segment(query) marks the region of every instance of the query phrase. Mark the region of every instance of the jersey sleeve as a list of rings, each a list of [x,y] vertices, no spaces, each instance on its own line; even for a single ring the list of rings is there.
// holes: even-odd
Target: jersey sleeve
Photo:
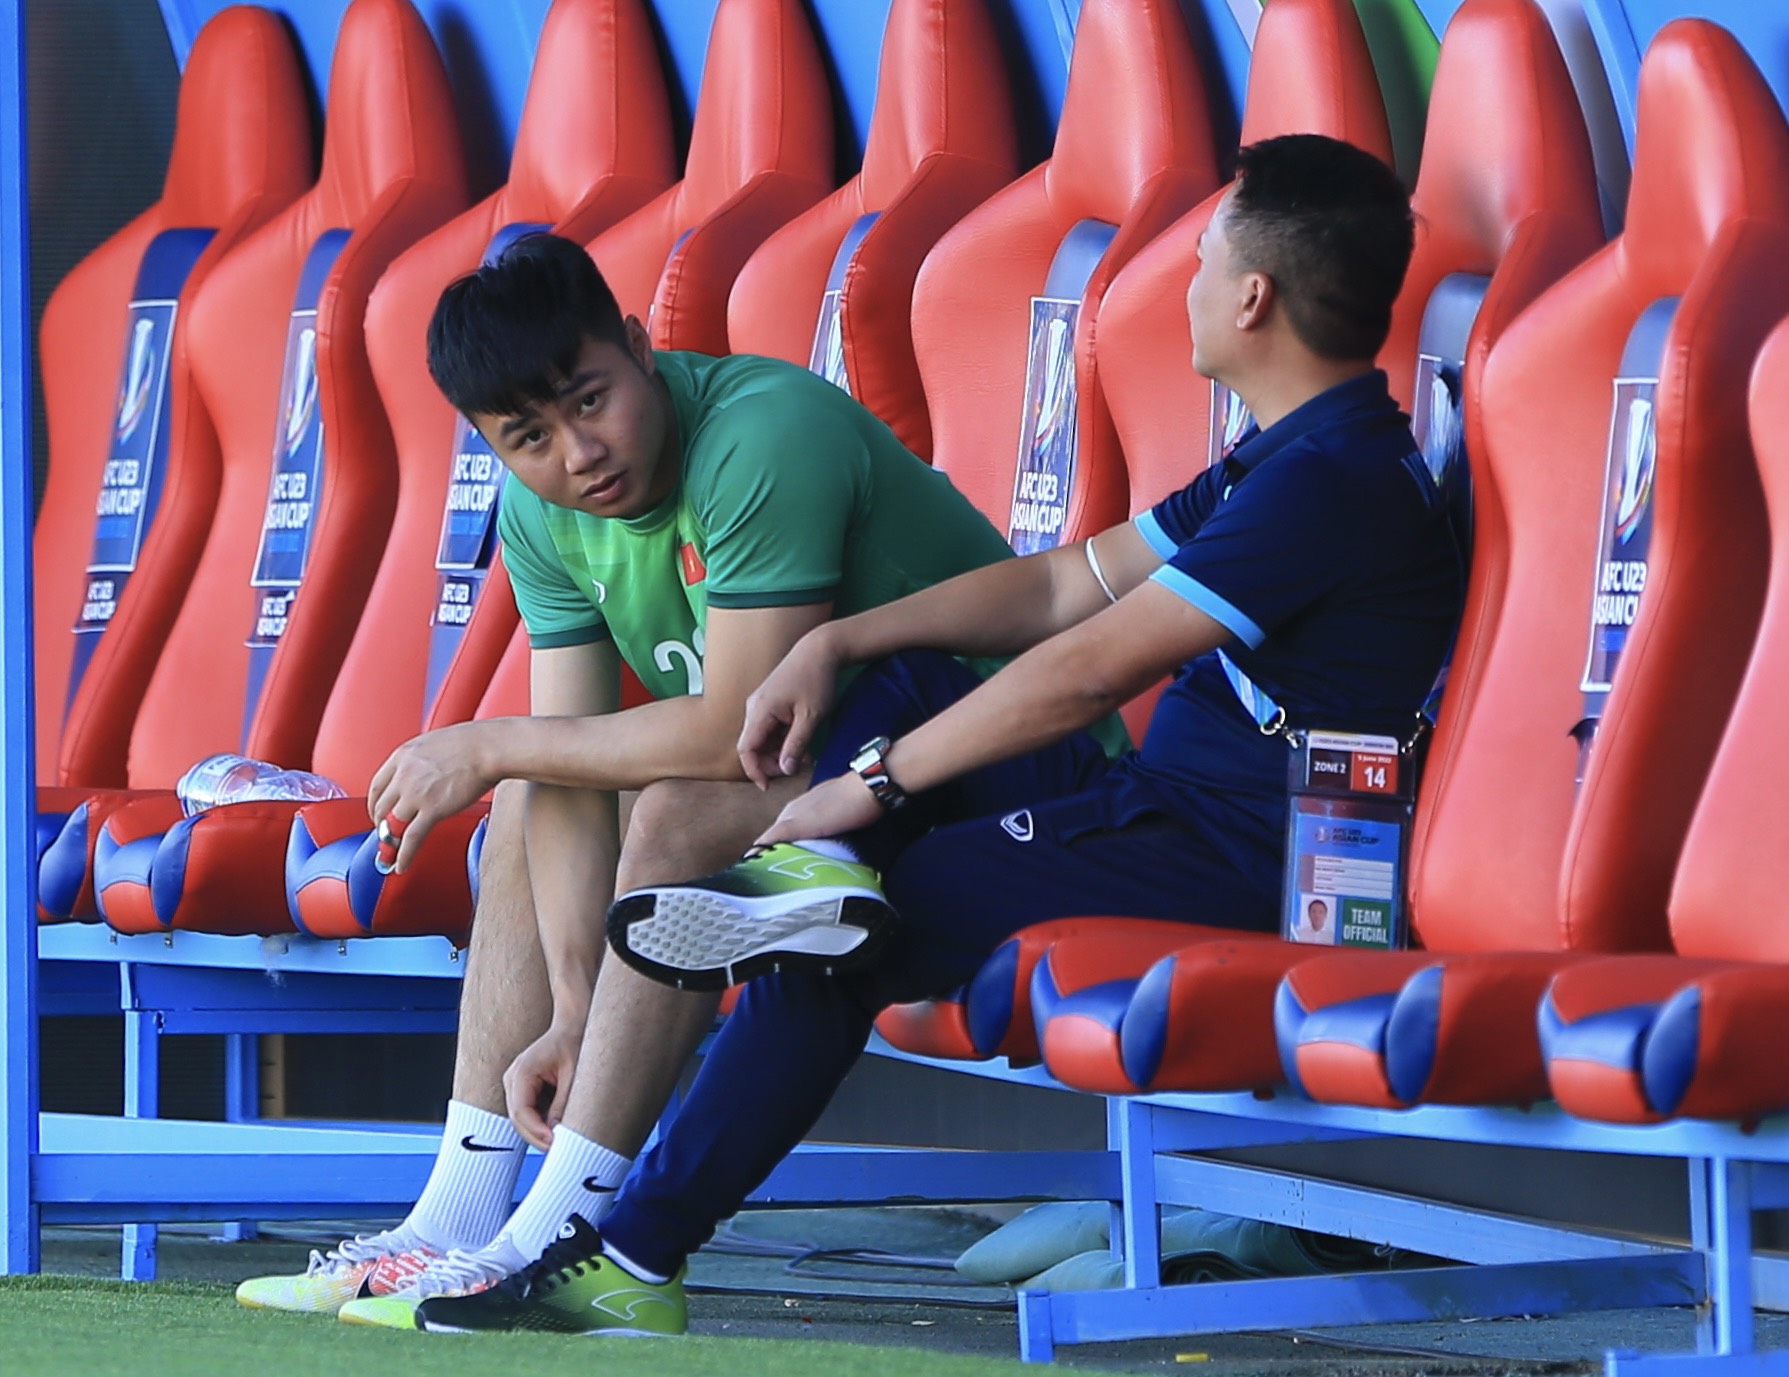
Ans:
[[[519,610],[533,649],[550,649],[591,643],[608,638],[609,630],[599,611],[576,586],[547,529],[542,501],[511,475],[504,485],[498,518],[498,532],[503,546],[503,558]]]
[[[713,437],[718,451],[700,464],[700,478],[691,488],[692,502],[706,532],[706,597],[710,608],[751,608],[804,605],[833,599],[843,576],[845,543],[870,465],[865,441],[848,420],[823,409],[792,407],[785,399],[755,398],[733,406],[725,435]]]
[[[1183,540],[1151,578],[1215,619],[1250,649],[1258,649],[1270,634],[1339,586],[1358,565],[1363,539],[1359,496],[1348,483],[1345,466],[1314,453],[1291,463],[1286,455],[1245,478],[1198,523],[1190,538]]]
[[[1157,556],[1166,561],[1184,544],[1192,539],[1217,503],[1221,468],[1211,468],[1187,485],[1136,517],[1133,524]]]

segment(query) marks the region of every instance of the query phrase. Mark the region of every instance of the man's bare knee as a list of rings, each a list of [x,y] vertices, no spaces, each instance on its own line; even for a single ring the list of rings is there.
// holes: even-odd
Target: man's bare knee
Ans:
[[[618,874],[617,893],[649,885],[673,883],[708,873],[737,859],[775,817],[789,788],[777,788],[767,795],[746,782],[663,780],[646,787],[636,801],[623,844]]]
[[[703,795],[709,791],[700,781],[668,780],[653,783],[640,792],[633,807],[623,844],[618,873],[618,892],[627,889],[691,878],[696,853],[703,848],[692,834],[702,830]]]

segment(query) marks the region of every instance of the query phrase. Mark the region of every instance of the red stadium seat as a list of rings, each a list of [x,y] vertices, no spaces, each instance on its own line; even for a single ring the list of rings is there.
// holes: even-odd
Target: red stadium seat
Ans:
[[[649,21],[641,0],[558,0],[545,19],[506,186],[404,252],[379,282],[367,312],[367,352],[396,444],[399,504],[375,581],[319,729],[311,766],[362,800],[305,808],[306,831],[290,833],[299,805],[217,808],[170,837],[189,887],[163,918],[179,927],[212,930],[256,920],[272,931],[289,931],[293,921],[320,935],[355,936],[367,930],[348,916],[345,866],[369,831],[363,792],[390,751],[434,720],[440,725],[471,716],[518,622],[504,579],[489,599],[482,592],[495,544],[495,498],[503,470],[482,440],[459,420],[427,374],[425,333],[436,302],[449,281],[474,268],[491,245],[532,227],[550,227],[581,241],[639,207],[674,179],[668,102]],[[382,883],[368,850],[352,897],[374,930],[464,932],[471,917],[463,857],[474,815],[432,837],[417,867]],[[224,858],[243,889],[216,886],[205,901],[191,883],[200,854]],[[616,93],[612,101],[590,101],[592,83]],[[250,894],[279,901],[266,911],[250,906]],[[455,711],[435,711],[445,695]]]
[[[1785,859],[1758,823],[1779,813],[1784,741],[1777,725],[1789,656],[1789,404],[1789,326],[1788,321],[1772,334],[1753,374],[1750,415],[1771,533],[1771,559],[1759,637],[1684,846],[1670,897],[1670,926],[1677,957],[1621,957],[1584,963],[1558,974],[1542,1008],[1542,1035],[1551,1089],[1564,1108],[1588,1118],[1644,1123],[1670,1115],[1751,1121],[1789,1106],[1789,1069],[1767,1052],[1789,1033],[1789,924],[1784,923]]]
[[[230,749],[292,767],[309,767],[319,719],[373,579],[395,504],[397,477],[391,436],[367,362],[364,323],[368,295],[395,255],[464,205],[464,174],[448,83],[430,34],[407,0],[353,0],[336,41],[321,177],[314,188],[220,262],[193,302],[186,329],[193,379],[220,443],[222,478],[211,533],[138,715],[129,756],[130,785],[166,788],[194,761]],[[127,932],[161,928],[147,889],[150,843],[133,823],[134,847],[118,852],[112,921]],[[96,839],[107,801],[87,806],[84,835]],[[247,922],[260,896],[238,895]],[[59,859],[79,874],[83,857],[77,852]],[[65,852],[66,830],[43,864]]]
[[[1197,242],[1221,198],[1220,188],[1161,234],[1114,281],[1100,320],[1102,387],[1123,450],[1131,514],[1145,509],[1190,481],[1206,463],[1212,384],[1193,374],[1185,299],[1197,262]],[[1278,0],[1263,10],[1254,43],[1241,134],[1243,145],[1290,133],[1318,133],[1346,140],[1391,162],[1392,144],[1371,57],[1351,0]]]
[[[1745,422],[1744,381],[1765,332],[1789,307],[1789,287],[1776,267],[1789,249],[1789,128],[1757,71],[1731,36],[1707,22],[1682,21],[1660,32],[1641,69],[1637,155],[1624,234],[1539,299],[1511,325],[1485,365],[1480,403],[1483,455],[1501,506],[1503,595],[1462,724],[1411,869],[1414,924],[1433,956],[1402,955],[1390,980],[1364,977],[1365,965],[1302,967],[1285,982],[1278,1012],[1286,1068],[1315,1096],[1372,1103],[1529,1101],[1548,1093],[1534,1010],[1548,979],[1599,952],[1663,950],[1672,875],[1757,629],[1769,545]]]
[[[131,724],[209,526],[218,484],[217,443],[193,402],[182,313],[213,268],[243,238],[305,191],[315,170],[307,104],[297,55],[282,23],[267,11],[238,5],[219,12],[195,38],[181,83],[172,154],[159,199],[80,262],[53,292],[45,312],[38,353],[49,431],[49,465],[34,536],[35,654],[39,781],[45,785],[122,787]],[[126,532],[95,549],[95,494],[116,495],[108,525]],[[98,404],[102,382],[124,371],[116,408]],[[138,465],[133,471],[107,470],[112,458]]]
[[[683,179],[641,209],[594,239],[588,248],[626,312],[646,320],[655,347],[722,355],[728,352],[728,296],[743,265],[768,235],[833,189],[833,107],[818,47],[801,0],[720,0],[713,21]]]
[[[931,456],[931,428],[912,344],[910,320],[914,282],[924,256],[947,229],[1017,174],[1016,138],[1005,64],[984,0],[896,0],[889,11],[880,57],[878,89],[860,172],[838,191],[773,234],[749,261],[733,287],[728,314],[730,346],[737,352],[766,354],[813,367],[838,382],[886,421],[915,453]]]
[[[1103,395],[1093,345],[1112,275],[1218,181],[1204,88],[1180,7],[1171,0],[1086,0],[1081,9],[1063,108],[1051,158],[987,201],[942,238],[921,269],[914,294],[913,339],[931,416],[935,464],[1024,551],[1078,539],[1124,517],[1125,470]],[[1025,428],[1033,435],[1024,464],[1016,460]],[[1030,418],[1026,417],[1028,371],[1034,372]]]

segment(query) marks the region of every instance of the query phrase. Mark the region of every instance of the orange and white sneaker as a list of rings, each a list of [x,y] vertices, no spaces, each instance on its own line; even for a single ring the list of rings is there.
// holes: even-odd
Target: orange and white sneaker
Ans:
[[[465,1297],[487,1289],[519,1269],[512,1249],[499,1245],[475,1251],[456,1249],[433,1261],[403,1289],[391,1294],[374,1295],[349,1301],[338,1312],[339,1321],[350,1324],[411,1330],[418,1328],[414,1316],[422,1301],[440,1297]]]
[[[235,1295],[239,1303],[247,1308],[264,1308],[291,1312],[335,1314],[352,1299],[391,1295],[408,1287],[430,1264],[443,1256],[402,1227],[370,1235],[358,1235],[326,1253],[313,1251],[304,1274],[253,1278],[240,1283]]]

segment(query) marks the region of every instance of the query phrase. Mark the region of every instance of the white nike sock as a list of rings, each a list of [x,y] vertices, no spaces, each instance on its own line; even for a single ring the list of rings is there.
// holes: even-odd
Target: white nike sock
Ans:
[[[511,1245],[520,1256],[522,1265],[539,1257],[571,1214],[578,1214],[594,1226],[607,1213],[633,1161],[560,1125],[555,1127],[552,1144],[537,1179],[491,1246]]]
[[[804,849],[832,859],[853,863],[861,863],[861,857],[851,845],[839,838],[801,840],[792,844]]]
[[[509,1213],[526,1146],[509,1119],[458,1101],[450,1101],[440,1149],[431,1174],[404,1225],[423,1242],[441,1252],[453,1248],[476,1249],[490,1242]]]

